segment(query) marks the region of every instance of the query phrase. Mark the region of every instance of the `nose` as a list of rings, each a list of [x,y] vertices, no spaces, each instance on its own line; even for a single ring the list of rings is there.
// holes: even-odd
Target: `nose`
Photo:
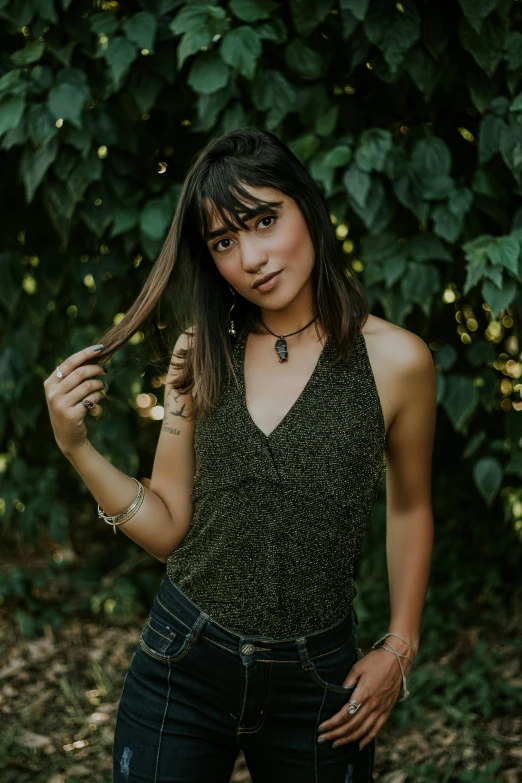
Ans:
[[[260,250],[259,244],[254,241],[250,241],[245,237],[241,243],[240,247],[242,268],[246,272],[255,275],[259,269],[263,270],[268,260],[264,254]]]
[[[254,249],[250,252],[242,251],[242,262],[244,271],[256,277],[258,269],[262,275],[267,262],[267,258],[261,258],[258,251],[257,254]]]

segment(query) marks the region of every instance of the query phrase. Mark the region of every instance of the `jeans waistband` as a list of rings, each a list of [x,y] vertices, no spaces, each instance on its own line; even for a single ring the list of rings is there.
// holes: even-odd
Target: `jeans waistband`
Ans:
[[[225,626],[213,617],[190,598],[182,589],[166,575],[158,590],[158,597],[166,606],[168,610],[178,617],[196,637],[201,635],[211,639],[236,654],[241,654],[249,644],[256,652],[264,653],[284,660],[296,655],[296,649],[305,645],[311,659],[325,653],[349,641],[355,633],[358,623],[356,611],[352,604],[343,617],[334,623],[316,631],[300,635],[278,638],[239,633]]]

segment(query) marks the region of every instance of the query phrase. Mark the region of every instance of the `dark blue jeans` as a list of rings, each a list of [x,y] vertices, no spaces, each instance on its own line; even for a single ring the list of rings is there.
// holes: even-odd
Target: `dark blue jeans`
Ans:
[[[332,748],[332,740],[317,744],[318,725],[335,714],[351,698],[354,688],[341,685],[357,659],[356,639],[357,617],[352,606],[344,618],[332,626],[302,636],[277,639],[235,633],[217,622],[166,576],[160,586],[126,674],[117,713],[113,752],[113,783],[140,781],[147,783],[228,783],[240,748],[243,752],[253,783],[366,783],[373,780],[374,739],[359,752],[357,740]]]

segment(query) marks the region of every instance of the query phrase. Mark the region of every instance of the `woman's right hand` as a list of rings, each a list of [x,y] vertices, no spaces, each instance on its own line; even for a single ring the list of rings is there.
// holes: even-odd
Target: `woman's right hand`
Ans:
[[[101,379],[93,376],[105,374],[106,370],[99,364],[82,364],[94,358],[100,353],[91,346],[68,357],[59,367],[64,377],[58,378],[56,370],[43,382],[52,426],[57,444],[63,453],[79,449],[88,442],[87,431],[84,420],[88,409],[83,403],[84,399],[96,404],[102,397],[101,390],[105,385]]]

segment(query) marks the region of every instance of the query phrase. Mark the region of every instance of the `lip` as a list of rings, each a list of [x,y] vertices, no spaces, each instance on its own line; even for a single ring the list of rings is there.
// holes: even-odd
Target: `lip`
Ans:
[[[267,274],[257,279],[252,286],[254,289],[259,288],[263,286],[277,276],[282,271],[278,269],[278,271]]]

